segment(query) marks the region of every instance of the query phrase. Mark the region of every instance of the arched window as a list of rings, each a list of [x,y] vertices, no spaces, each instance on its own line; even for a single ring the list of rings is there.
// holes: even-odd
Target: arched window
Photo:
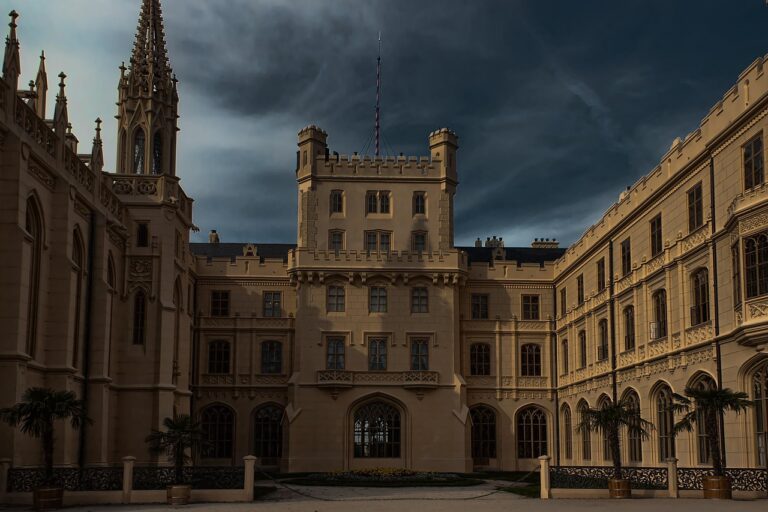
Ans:
[[[160,130],[157,130],[154,135],[153,139],[152,154],[152,174],[157,175],[163,174],[163,139]]]
[[[282,344],[278,341],[264,341],[261,345],[261,374],[280,374],[282,371]]]
[[[145,135],[144,130],[139,126],[135,131],[134,135],[133,154],[133,174],[143,174],[145,169]]]
[[[262,460],[262,464],[271,465],[277,464],[278,460],[282,455],[282,427],[283,409],[273,404],[260,407],[254,411],[254,424],[253,437],[254,443],[253,454]]]
[[[582,330],[578,333],[579,345],[579,356],[580,368],[586,367],[587,363],[587,343],[586,332]]]
[[[358,458],[399,458],[401,443],[401,421],[400,412],[393,406],[381,401],[374,401],[359,407],[354,414],[354,456]]]
[[[667,309],[666,292],[663,288],[654,293],[652,297],[654,321],[655,325],[655,332],[652,331],[652,338],[655,339],[665,338],[667,335]]]
[[[234,425],[234,415],[231,409],[223,405],[212,405],[207,407],[202,411],[201,418],[201,428],[203,432],[203,437],[206,442],[203,447],[202,454],[203,458],[231,458],[233,453]]]
[[[693,273],[691,280],[692,294],[691,325],[698,325],[709,321],[709,300],[708,277],[708,272],[706,268],[701,268]]]
[[[602,361],[608,359],[608,325],[607,320],[603,319],[598,322],[598,342],[597,353],[598,361]]]
[[[572,417],[570,407],[565,403],[562,408],[563,437],[564,453],[566,459],[573,459],[573,434]]]
[[[627,306],[623,312],[625,336],[624,345],[624,350],[633,350],[635,347],[635,323],[634,306]],[[606,345],[606,353],[605,358],[607,358],[607,342]]]
[[[629,462],[642,462],[642,437],[636,432],[629,432],[628,434]],[[640,411],[640,404],[638,394],[633,390],[629,390],[625,396],[625,405],[628,410],[635,411],[639,417]]]
[[[496,416],[495,411],[491,408],[483,405],[474,407],[470,410],[471,424],[471,448],[472,456],[476,464],[487,464],[489,459],[496,458]]]
[[[745,252],[746,292],[747,298],[768,294],[768,233],[760,233],[745,239]]]
[[[215,340],[208,343],[208,373],[213,374],[230,374],[230,343],[225,340]]]
[[[541,347],[537,344],[526,344],[521,347],[521,376],[541,376]]]
[[[600,432],[603,443],[602,450],[603,448],[603,460],[608,461],[612,461],[612,456],[610,444],[610,440],[608,436],[605,432]],[[611,400],[606,396],[602,396],[598,402],[598,409],[603,409],[611,405]]]
[[[754,403],[755,426],[757,462],[759,467],[764,467],[768,466],[768,358],[757,367],[752,376],[752,391]]]
[[[703,411],[697,409],[695,426],[696,430],[698,463],[703,464],[707,464],[711,463],[711,455],[706,424],[706,419]],[[701,375],[692,385],[693,388],[699,390],[714,390],[717,386],[713,378],[708,375]]]
[[[522,410],[518,413],[517,424],[518,452],[518,458],[526,458],[528,459],[537,458],[543,455],[547,455],[547,425],[545,413],[541,409],[531,406]]]
[[[562,371],[563,374],[567,374],[569,371],[569,348],[567,339],[562,341],[561,346]]]
[[[663,384],[656,393],[657,428],[659,439],[659,460],[664,461],[669,458],[675,457],[674,414],[671,408],[673,402],[671,389],[667,386]]]
[[[136,292],[134,299],[133,320],[133,344],[142,345],[145,343],[146,327],[146,294],[142,289]]]
[[[592,451],[591,438],[591,432],[587,429],[581,431],[582,458],[585,462],[591,460]],[[579,420],[582,425],[586,417],[586,412],[589,407],[583,400],[578,406]]]
[[[75,369],[79,367],[79,356],[81,332],[83,297],[83,281],[85,274],[85,263],[83,242],[78,230],[73,230],[72,245],[72,259],[75,282],[74,309],[74,315],[72,319],[73,327],[73,340],[72,365]]]
[[[30,196],[26,203],[26,211],[25,228],[30,239],[30,249],[28,257],[29,267],[27,307],[26,353],[34,359],[36,351],[40,273],[42,257],[43,225],[41,212],[34,198]]]
[[[470,374],[472,375],[485,376],[490,375],[490,345],[487,343],[473,343],[470,347]]]

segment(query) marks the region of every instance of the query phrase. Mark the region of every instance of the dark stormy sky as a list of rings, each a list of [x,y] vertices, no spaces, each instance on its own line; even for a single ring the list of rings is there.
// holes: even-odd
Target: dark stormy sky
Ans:
[[[615,201],[620,191],[654,167],[675,137],[691,132],[747,65],[768,50],[768,9],[762,0],[493,1],[489,0],[162,0],[171,63],[180,80],[179,174],[186,192],[195,199],[195,221],[202,231],[195,238],[201,241],[209,229],[218,229],[224,241],[293,242],[296,233],[295,148],[297,130],[314,122],[328,131],[330,148],[344,154],[363,150],[373,131],[377,32],[383,37],[383,132],[388,152],[425,156],[429,131],[446,125],[460,134],[459,169],[461,182],[456,199],[456,243],[469,245],[476,236],[502,235],[509,245],[528,245],[534,237],[555,237],[570,244]],[[104,118],[108,168],[114,168],[117,66],[130,55],[140,0],[0,0],[0,4],[19,10],[24,81],[34,77],[39,51],[45,48],[49,74],[67,73],[70,118],[83,145],[91,144],[93,119]]]

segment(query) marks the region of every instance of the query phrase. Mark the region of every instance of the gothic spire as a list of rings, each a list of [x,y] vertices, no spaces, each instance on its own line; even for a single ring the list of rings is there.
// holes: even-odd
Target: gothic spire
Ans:
[[[101,136],[101,128],[102,120],[98,117],[95,121],[96,125],[91,154],[90,165],[91,169],[97,172],[102,172],[104,163],[103,150],[103,146]]]
[[[35,111],[40,118],[45,119],[46,112],[47,92],[48,88],[47,73],[45,67],[45,53],[41,51],[39,67],[35,82],[36,96],[34,105]]]
[[[57,94],[53,120],[55,131],[60,134],[64,133],[69,123],[68,121],[67,102],[65,91],[65,83],[66,75],[62,72],[58,75],[60,79],[59,86],[59,93]]]
[[[135,41],[130,63],[131,67],[130,77],[131,85],[138,88],[138,93],[153,93],[158,92],[166,95],[170,92],[172,75],[167,53],[160,0],[143,0],[142,8],[140,13]]]
[[[10,83],[15,88],[18,83],[18,77],[20,74],[20,66],[19,43],[16,31],[17,26],[16,21],[19,15],[14,9],[9,14],[11,20],[9,24],[10,29],[9,34],[6,38],[5,52],[2,71],[2,78]]]

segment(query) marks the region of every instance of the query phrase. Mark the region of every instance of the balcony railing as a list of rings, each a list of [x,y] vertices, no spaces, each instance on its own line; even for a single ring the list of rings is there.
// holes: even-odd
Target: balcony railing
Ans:
[[[400,386],[408,388],[433,388],[439,386],[439,371],[413,371],[391,372],[357,372],[342,370],[317,370],[316,375],[316,382],[318,386],[331,387],[350,387],[354,385],[367,385],[372,384],[381,385]]]

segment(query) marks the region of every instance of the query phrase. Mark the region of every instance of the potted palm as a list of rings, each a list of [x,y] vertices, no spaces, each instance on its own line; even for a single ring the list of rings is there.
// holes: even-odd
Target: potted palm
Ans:
[[[22,397],[22,401],[8,408],[0,409],[0,420],[14,427],[19,426],[21,432],[36,438],[40,438],[42,442],[44,465],[44,476],[42,485],[33,491],[33,498],[34,506],[38,510],[61,508],[63,499],[63,489],[55,480],[53,470],[53,460],[55,437],[55,420],[69,420],[72,427],[77,430],[85,421],[90,421],[85,415],[84,404],[82,400],[77,399],[75,394],[70,391],[57,391],[46,388],[33,387],[26,390]]]
[[[158,452],[164,452],[171,458],[174,468],[174,479],[173,484],[167,487],[167,500],[169,505],[185,505],[189,503],[192,486],[184,483],[184,473],[183,469],[186,463],[192,460],[190,453],[196,451],[202,443],[203,433],[198,422],[194,421],[190,415],[174,415],[173,418],[166,417],[163,422],[165,431],[155,430],[145,438],[151,450]]]
[[[704,497],[711,498],[730,499],[732,495],[731,481],[725,474],[720,441],[720,432],[718,426],[720,416],[726,412],[732,411],[738,414],[748,409],[753,403],[745,392],[737,392],[727,388],[702,388],[686,387],[684,391],[685,396],[678,394],[673,394],[674,401],[672,407],[675,413],[683,414],[682,418],[676,422],[674,429],[676,434],[683,431],[692,432],[694,424],[704,422],[698,427],[705,430],[711,456],[714,475],[702,477]]]
[[[607,438],[613,465],[613,476],[609,480],[609,494],[611,498],[631,498],[630,480],[623,478],[620,444],[620,432],[622,428],[627,428],[627,433],[644,439],[649,437],[649,430],[653,428],[652,424],[641,417],[639,410],[635,407],[633,402],[624,399],[615,403],[609,402],[597,409],[589,408],[585,409],[582,415],[581,420],[577,428],[580,433],[599,432]]]

